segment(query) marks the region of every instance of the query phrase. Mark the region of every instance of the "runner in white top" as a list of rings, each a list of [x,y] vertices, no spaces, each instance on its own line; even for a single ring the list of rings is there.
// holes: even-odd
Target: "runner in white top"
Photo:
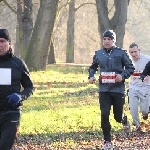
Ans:
[[[139,49],[137,44],[133,43],[129,46],[129,52],[132,58],[132,61],[134,65],[135,69],[135,70],[131,77],[130,76],[129,92],[128,94],[129,98],[129,102],[130,112],[132,116],[133,122],[133,123],[136,127],[136,131],[141,131],[140,122],[138,111],[138,105],[140,100],[140,110],[142,114],[144,120],[146,120],[148,119],[148,115],[150,102],[150,96],[149,92],[150,86],[150,77],[147,77],[147,82],[142,82],[142,79],[141,81],[140,76],[145,67],[145,66],[150,60],[150,56],[146,55],[140,53],[140,49]]]

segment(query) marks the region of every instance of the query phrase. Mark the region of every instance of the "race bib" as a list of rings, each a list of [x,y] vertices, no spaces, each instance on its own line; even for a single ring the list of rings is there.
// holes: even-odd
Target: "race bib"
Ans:
[[[11,69],[9,68],[0,68],[0,85],[11,85]]]
[[[102,83],[115,83],[115,79],[116,77],[115,72],[103,72],[101,73]]]
[[[134,72],[131,76],[132,79],[139,79],[141,74],[141,72]]]

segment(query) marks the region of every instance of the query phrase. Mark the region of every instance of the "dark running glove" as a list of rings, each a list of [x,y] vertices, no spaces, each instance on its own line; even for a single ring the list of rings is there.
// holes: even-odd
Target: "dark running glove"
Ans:
[[[7,96],[8,100],[8,101],[11,105],[16,106],[19,102],[20,104],[21,99],[21,95],[20,95],[16,93],[13,93]]]
[[[145,76],[143,75],[141,75],[140,78],[142,81],[143,83]]]

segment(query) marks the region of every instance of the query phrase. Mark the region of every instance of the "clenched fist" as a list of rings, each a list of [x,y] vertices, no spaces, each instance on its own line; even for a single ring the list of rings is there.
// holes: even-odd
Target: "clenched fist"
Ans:
[[[95,77],[91,77],[89,80],[90,85],[91,84],[95,83],[96,79]]]

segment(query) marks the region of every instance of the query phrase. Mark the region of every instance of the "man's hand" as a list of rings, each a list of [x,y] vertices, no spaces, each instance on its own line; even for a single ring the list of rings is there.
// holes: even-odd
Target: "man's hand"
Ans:
[[[13,93],[7,96],[8,100],[8,101],[12,106],[16,106],[21,100],[21,95],[20,95],[16,93]]]
[[[95,77],[91,77],[89,80],[90,85],[91,84],[95,83],[96,79]]]
[[[122,76],[120,74],[116,74],[115,82],[116,81],[117,82],[121,82],[122,80]]]
[[[144,79],[143,82],[148,82],[149,78],[148,74]]]

